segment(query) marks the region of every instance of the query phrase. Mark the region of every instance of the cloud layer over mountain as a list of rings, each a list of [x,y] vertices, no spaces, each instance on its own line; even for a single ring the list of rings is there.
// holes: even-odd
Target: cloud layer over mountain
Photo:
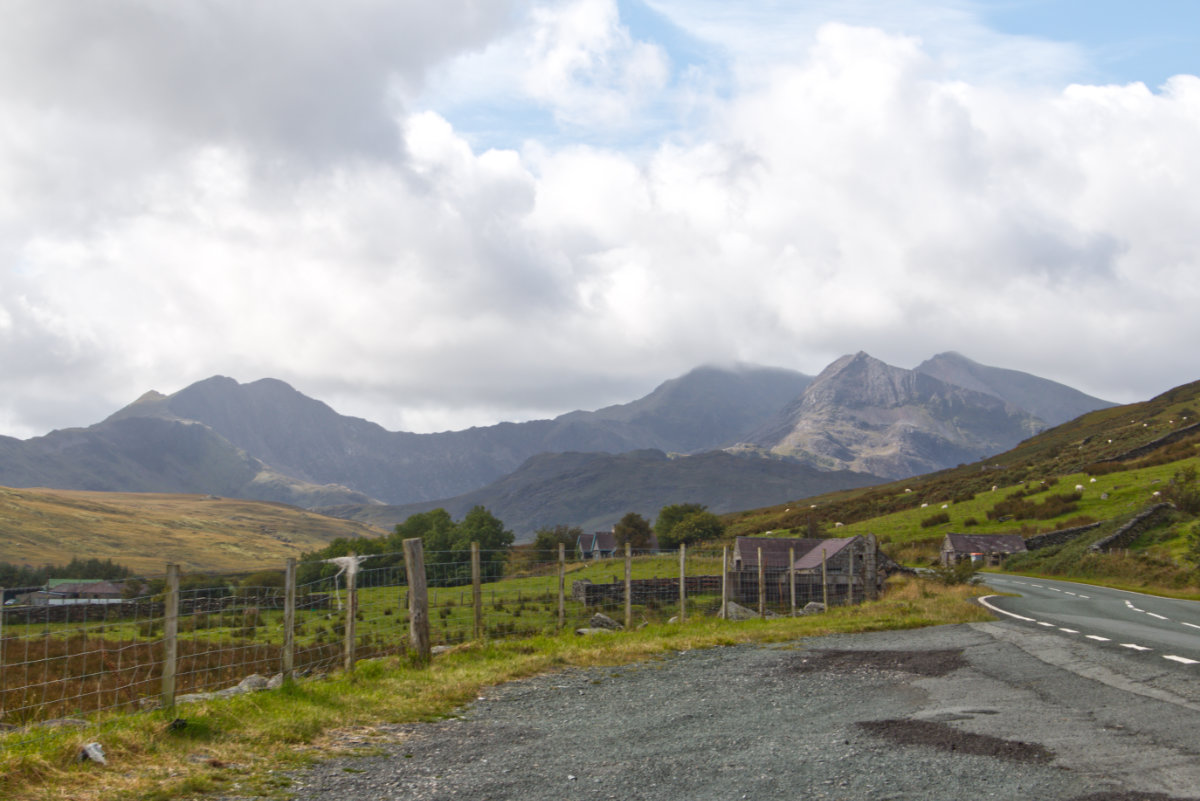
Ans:
[[[1197,377],[1189,343],[1199,336],[1200,194],[1200,77],[1179,74],[1162,85],[1067,83],[1087,70],[1089,54],[1074,45],[991,31],[966,2],[817,4],[792,15],[772,3],[544,2],[174,4],[113,0],[81,7],[63,0],[27,0],[12,7],[0,32],[0,357],[5,369],[0,432],[24,437],[101,418],[152,385],[169,392],[205,375],[276,376],[337,408],[399,430],[433,430],[558,414],[599,398],[626,399],[699,362],[755,361],[813,372],[840,354],[863,349],[904,367],[945,349],[1045,376],[1113,400],[1136,400]]]

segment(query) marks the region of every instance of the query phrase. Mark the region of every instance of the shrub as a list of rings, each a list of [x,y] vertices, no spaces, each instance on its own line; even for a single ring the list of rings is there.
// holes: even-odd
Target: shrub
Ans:
[[[979,525],[979,521],[973,516],[965,519],[962,525],[965,527],[970,527]]]
[[[948,512],[942,512],[936,513],[922,520],[920,524],[922,528],[927,528],[951,522]]]
[[[976,564],[968,559],[949,565],[938,564],[930,569],[930,573],[935,582],[945,585],[975,584],[980,580]]]

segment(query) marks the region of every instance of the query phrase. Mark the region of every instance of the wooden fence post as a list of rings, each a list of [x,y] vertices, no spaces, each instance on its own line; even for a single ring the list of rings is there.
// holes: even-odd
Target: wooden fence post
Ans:
[[[873,601],[878,600],[877,569],[876,558],[877,542],[874,534],[869,533],[866,538],[866,542],[864,558],[864,579],[866,586],[867,599]]]
[[[558,545],[558,611],[556,631],[561,632],[565,625],[565,544],[561,542]]]
[[[855,569],[855,551],[853,539],[846,548],[848,554],[847,575],[848,582],[847,585],[847,605],[852,606],[854,602],[854,588],[853,588]]]
[[[788,577],[790,596],[790,611],[793,618],[796,614],[797,608],[796,592],[795,569],[795,551],[794,547],[789,547],[789,556]]]
[[[430,664],[431,655],[428,597],[422,543],[419,537],[403,540],[403,546],[409,591],[410,638],[414,647],[416,664],[422,666]]]
[[[686,543],[680,543],[679,548],[679,621],[681,623],[686,622]]]
[[[758,568],[758,598],[759,614],[761,618],[766,619],[766,598],[765,575],[765,567],[761,545],[757,548]]]
[[[720,619],[727,619],[728,583],[728,546],[723,546],[722,563],[721,592]]]
[[[162,674],[162,691],[161,702],[164,709],[174,708],[175,700],[178,643],[179,589],[179,566],[175,564],[167,564],[167,572],[164,611],[164,650]]]
[[[823,602],[827,612],[829,608],[828,587],[826,553],[826,549],[822,548],[821,552],[822,558],[822,580]]]
[[[632,583],[631,572],[632,551],[630,542],[625,542],[625,549],[624,579],[625,583],[625,626],[627,630],[632,627]]]
[[[484,635],[482,604],[480,546],[478,542],[471,542],[471,564],[474,629],[474,639],[483,639]]]
[[[353,564],[346,570],[347,584],[347,597],[344,645],[344,669],[348,674],[352,674],[354,670],[356,643],[356,618],[358,606],[357,587],[357,565]],[[356,559],[356,554],[352,552],[348,555],[352,560]]]
[[[285,576],[284,639],[281,670],[283,681],[287,683],[293,681],[294,675],[295,627],[296,601],[297,563],[295,557],[291,557],[286,560]]]

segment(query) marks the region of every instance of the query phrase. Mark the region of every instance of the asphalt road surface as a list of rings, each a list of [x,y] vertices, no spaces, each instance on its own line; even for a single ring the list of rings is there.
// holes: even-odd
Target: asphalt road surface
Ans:
[[[331,760],[291,775],[296,801],[379,799],[808,799],[946,801],[994,799],[1065,801],[1159,801],[1200,798],[1200,667],[1162,658],[1198,654],[1189,643],[1174,639],[1168,626],[1158,641],[1121,627],[1137,622],[1125,599],[1184,628],[1185,610],[1124,594],[1074,598],[1037,584],[1023,599],[992,600],[1020,618],[999,615],[995,622],[871,634],[829,636],[770,646],[737,646],[665,655],[662,659],[620,668],[566,670],[490,689],[457,717],[439,723],[382,727],[364,740],[375,746],[375,755]],[[1153,652],[1121,646],[1136,639]],[[1089,611],[1075,601],[1097,601]]]
[[[1200,602],[1178,600],[1070,582],[988,574],[984,577],[987,585],[1003,592],[1020,593],[1019,597],[988,597],[984,603],[1014,620],[1044,628],[1071,637],[1078,637],[1141,654],[1152,660],[1164,660],[1172,666],[1187,670],[1200,681]]]

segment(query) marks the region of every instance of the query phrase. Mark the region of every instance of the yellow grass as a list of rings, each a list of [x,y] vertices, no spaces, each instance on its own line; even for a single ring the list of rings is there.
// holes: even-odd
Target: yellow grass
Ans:
[[[43,489],[0,489],[0,561],[16,564],[65,564],[74,557],[110,559],[141,574],[162,574],[167,562],[179,563],[185,570],[216,571],[241,571],[259,568],[282,568],[287,558],[321,548],[337,537],[380,536],[387,533],[361,523],[333,518],[281,504],[177,494],[90,492]]]

